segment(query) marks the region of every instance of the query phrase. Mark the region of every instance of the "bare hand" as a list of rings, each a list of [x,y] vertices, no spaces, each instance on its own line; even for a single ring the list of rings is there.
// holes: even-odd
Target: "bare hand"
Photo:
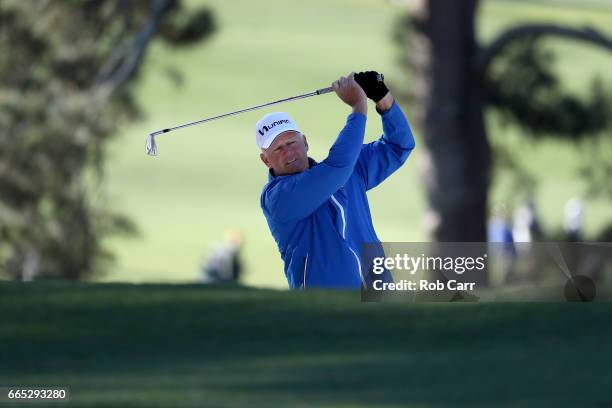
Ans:
[[[353,112],[359,112],[357,113],[367,114],[367,98],[365,93],[361,87],[357,83],[354,79],[354,73],[352,72],[346,77],[342,77],[332,83],[332,88],[341,100],[353,108]]]

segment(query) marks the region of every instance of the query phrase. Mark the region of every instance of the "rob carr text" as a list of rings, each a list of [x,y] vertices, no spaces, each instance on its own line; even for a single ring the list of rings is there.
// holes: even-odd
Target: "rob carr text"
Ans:
[[[475,282],[457,282],[457,280],[449,280],[445,282],[440,280],[432,281],[422,279],[417,282],[406,280],[401,280],[397,282],[384,282],[381,280],[374,280],[373,285],[373,289],[377,291],[413,291],[417,290],[426,291],[438,291],[449,290],[451,291],[462,290],[466,291],[473,290],[476,284]]]

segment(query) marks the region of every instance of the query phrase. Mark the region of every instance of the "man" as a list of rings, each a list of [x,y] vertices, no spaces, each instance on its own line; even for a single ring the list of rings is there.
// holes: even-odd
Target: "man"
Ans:
[[[361,243],[379,243],[372,224],[366,191],[377,186],[404,163],[415,145],[408,122],[377,72],[368,71],[339,78],[331,86],[341,100],[351,107],[352,111],[326,159],[319,163],[308,157],[308,141],[288,114],[279,112],[268,114],[255,125],[256,142],[261,150],[260,158],[269,169],[269,182],[264,186],[261,196],[261,206],[285,265],[284,269],[290,288],[370,288],[374,277],[367,273],[368,267],[360,259]],[[373,100],[382,119],[384,134],[378,141],[363,146],[367,111],[367,97]],[[386,273],[383,281],[390,281],[390,276]]]

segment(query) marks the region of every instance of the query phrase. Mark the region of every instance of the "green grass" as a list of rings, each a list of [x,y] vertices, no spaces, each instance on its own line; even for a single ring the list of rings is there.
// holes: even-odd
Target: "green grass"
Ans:
[[[317,89],[352,70],[375,68],[385,73],[392,87],[409,87],[395,62],[397,48],[390,39],[393,22],[406,9],[381,1],[320,0],[307,2],[266,0],[257,2],[213,0],[189,3],[209,5],[214,11],[220,28],[209,42],[179,51],[156,43],[150,51],[135,93],[146,115],[143,121],[123,127],[110,147],[105,182],[109,204],[132,218],[142,231],[139,239],[112,238],[107,244],[118,257],[118,265],[102,280],[190,282],[198,278],[197,268],[205,252],[231,228],[239,228],[245,236],[246,283],[250,285],[286,288],[280,258],[259,207],[259,194],[267,176],[253,140],[253,125],[266,111],[249,113],[159,137],[160,157],[153,159],[144,154],[145,134],[157,129]],[[426,241],[424,230],[425,198],[417,167],[422,158],[419,132],[416,128],[417,148],[403,169],[369,195],[373,218],[379,237],[385,241]],[[576,177],[577,161],[573,147],[553,143],[535,146],[528,143],[517,147],[517,152],[539,177],[538,203],[546,226],[559,228],[564,201],[583,192],[583,183]],[[487,41],[504,28],[519,21],[541,19],[579,25],[586,24],[609,30],[612,14],[593,8],[550,7],[504,1],[484,1],[478,24],[479,38]],[[309,136],[312,157],[323,159],[349,111],[332,94],[275,107],[290,113]],[[571,89],[583,90],[590,73],[605,71],[612,61],[609,55],[567,43],[552,45],[560,51],[559,68]],[[610,201],[592,200],[587,203],[586,228],[591,235],[611,220]],[[493,202],[504,201],[511,191],[502,178],[492,191]],[[372,140],[380,135],[380,124],[372,108],[366,139]],[[501,130],[490,125],[491,136],[505,140],[521,136],[517,129]],[[182,85],[175,84],[167,72],[178,69],[182,76]]]
[[[195,285],[154,285],[43,283],[28,284],[0,283],[0,306],[3,321],[0,333],[0,385],[43,385],[70,386],[71,395],[70,407],[146,407],[259,406],[426,407],[607,406],[612,403],[608,391],[612,385],[609,366],[612,311],[606,303],[580,304],[394,304],[360,303],[358,293],[291,292],[233,287],[206,287]]]

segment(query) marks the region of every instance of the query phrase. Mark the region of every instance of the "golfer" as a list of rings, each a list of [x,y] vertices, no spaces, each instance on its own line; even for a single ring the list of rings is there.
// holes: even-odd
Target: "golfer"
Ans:
[[[366,192],[380,184],[406,161],[415,144],[408,122],[378,73],[369,71],[356,74],[352,73],[333,82],[332,87],[341,101],[350,106],[352,110],[325,160],[318,163],[307,155],[309,147],[306,137],[288,114],[279,112],[268,114],[256,124],[255,133],[257,145],[261,150],[260,158],[269,169],[269,179],[261,194],[261,206],[284,263],[284,271],[290,288],[328,288],[349,289],[370,288],[374,279],[392,280],[388,272],[381,276],[372,276],[367,265],[362,265],[360,254],[362,243],[380,243],[373,227]],[[367,97],[376,102],[376,109],[382,118],[383,134],[379,141],[363,145],[367,114]]]

